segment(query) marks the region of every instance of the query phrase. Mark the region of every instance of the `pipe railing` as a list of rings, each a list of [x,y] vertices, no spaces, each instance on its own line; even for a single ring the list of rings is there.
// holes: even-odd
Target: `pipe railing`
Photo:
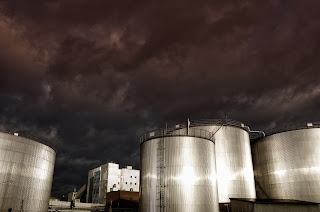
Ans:
[[[151,131],[145,133],[140,136],[140,144],[146,141],[153,139],[164,137],[181,136],[185,136],[203,138],[214,142],[215,140],[212,133],[208,131],[201,129],[194,128],[190,128],[189,130],[186,128],[180,128],[182,129],[178,129],[171,131],[170,131],[167,129],[158,129]]]
[[[194,127],[209,126],[213,125],[220,126],[231,126],[240,128],[245,130],[249,132],[250,131],[249,127],[243,124],[242,122],[230,119],[200,119],[198,120],[190,120],[190,126],[188,127]],[[179,129],[187,128],[188,126],[187,122],[182,122],[184,123],[180,123],[167,127],[167,131],[173,131]]]

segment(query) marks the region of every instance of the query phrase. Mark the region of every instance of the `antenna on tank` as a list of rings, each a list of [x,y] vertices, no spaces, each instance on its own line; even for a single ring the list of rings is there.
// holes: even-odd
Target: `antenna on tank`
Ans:
[[[223,121],[223,125],[227,125],[227,113],[225,113],[225,116]]]
[[[167,133],[167,123],[166,121],[165,128],[165,133]]]

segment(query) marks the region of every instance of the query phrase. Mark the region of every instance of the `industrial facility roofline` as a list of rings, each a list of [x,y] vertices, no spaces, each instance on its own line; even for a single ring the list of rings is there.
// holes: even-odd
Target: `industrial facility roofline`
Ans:
[[[215,142],[214,135],[214,134],[208,131],[201,129],[196,129],[194,128],[187,130],[187,128],[179,128],[181,129],[176,129],[172,131],[168,131],[168,129],[158,129],[146,132],[140,136],[140,144],[149,140],[150,140],[163,137],[185,136],[192,137],[196,137],[205,139]]]
[[[48,141],[42,138],[37,137],[29,134],[21,133],[14,133],[10,132],[0,131],[0,133],[7,134],[7,135],[19,137],[33,141],[47,146],[54,150],[56,153],[57,151],[56,145],[51,142]]]

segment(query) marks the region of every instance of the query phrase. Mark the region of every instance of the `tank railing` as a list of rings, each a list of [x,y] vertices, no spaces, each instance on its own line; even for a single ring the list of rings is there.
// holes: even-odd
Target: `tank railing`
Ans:
[[[232,126],[244,129],[244,130],[248,131],[250,130],[248,126],[247,126],[241,122],[231,119],[204,119],[202,120],[196,120],[191,123],[191,126],[195,126],[195,127],[199,126],[214,125]]]
[[[165,133],[170,133],[177,130],[186,129],[187,127],[187,123],[181,123],[174,125],[170,126],[163,130],[165,130]]]
[[[202,138],[209,140],[211,140],[213,143],[215,140],[212,133],[208,131],[201,129],[195,129],[193,128],[188,130],[185,128],[181,128],[183,129],[178,129],[173,131],[169,131],[165,129],[158,129],[151,131],[145,133],[140,136],[140,143],[142,143],[148,140],[149,140],[162,137],[183,136],[195,137]]]
[[[218,129],[217,129],[213,132],[212,130],[211,134],[212,132],[212,137],[214,137],[217,132],[224,126],[222,125],[220,125]]]
[[[296,130],[305,129],[316,128],[320,128],[320,122],[301,122],[299,123],[290,123],[266,130],[264,131],[266,136],[267,136],[278,133],[283,132]]]
[[[244,129],[244,130],[249,131],[250,129],[242,123],[238,121],[230,119],[201,119],[199,120],[190,120],[190,127],[195,127],[206,126],[215,125],[222,126],[220,125],[227,126],[232,126]],[[185,128],[187,128],[187,122],[183,123],[181,123],[168,127],[168,131]]]
[[[242,123],[238,121],[231,119],[200,119],[198,120],[191,120],[190,123],[190,127],[198,127],[205,126],[216,125],[221,126],[221,125],[225,126],[229,126],[238,127],[243,129],[247,131],[251,130],[250,129]],[[187,126],[187,122],[183,123],[180,123],[170,127],[168,129],[174,128],[179,129],[188,127]]]

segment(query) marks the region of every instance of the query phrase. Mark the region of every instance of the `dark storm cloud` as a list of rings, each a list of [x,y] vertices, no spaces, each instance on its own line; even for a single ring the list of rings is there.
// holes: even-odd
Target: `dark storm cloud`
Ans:
[[[167,120],[169,124],[189,118],[222,118],[226,112],[229,118],[241,120],[252,128],[261,129],[274,126],[279,123],[297,120],[320,120],[320,114],[317,110],[320,94],[319,75],[320,61],[320,18],[318,1],[266,1],[262,2],[248,1],[108,1],[81,0],[20,1],[0,1],[0,117],[2,130],[24,131],[52,141],[59,147],[57,156],[52,194],[58,196],[86,183],[87,171],[109,161],[119,162],[122,166],[131,165],[138,169],[139,161],[139,151],[138,136],[145,131],[155,127],[163,126]]]

